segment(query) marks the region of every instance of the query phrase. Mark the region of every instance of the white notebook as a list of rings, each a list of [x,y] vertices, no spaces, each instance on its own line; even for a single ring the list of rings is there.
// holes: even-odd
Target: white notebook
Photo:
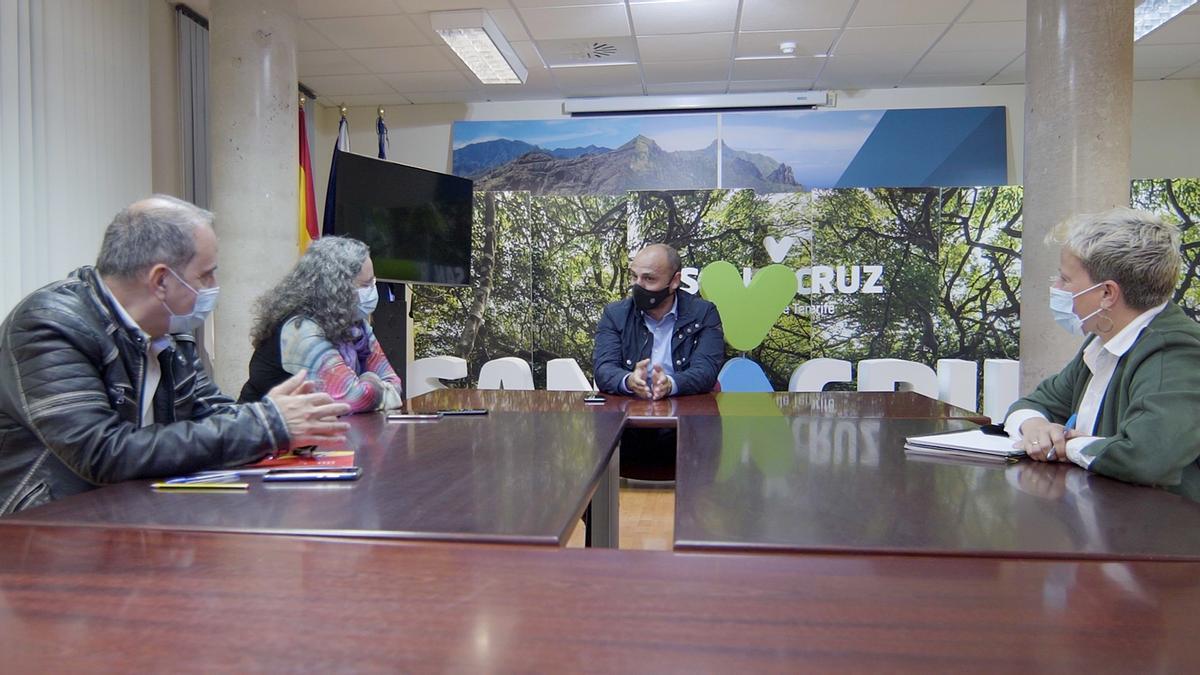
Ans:
[[[906,450],[927,454],[944,454],[956,455],[962,453],[969,453],[990,456],[1000,459],[1020,457],[1026,455],[1023,450],[1013,447],[1014,440],[1007,436],[989,435],[977,430],[909,437],[906,440]]]

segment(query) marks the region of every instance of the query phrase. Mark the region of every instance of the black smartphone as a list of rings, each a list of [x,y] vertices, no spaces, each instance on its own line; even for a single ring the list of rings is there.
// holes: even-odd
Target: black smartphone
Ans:
[[[355,481],[361,476],[362,470],[358,467],[349,467],[339,472],[324,470],[295,471],[279,470],[268,471],[261,479],[265,482],[291,482],[314,481]]]
[[[447,416],[481,415],[487,415],[489,410],[480,408],[478,409],[447,409],[438,411],[439,414]]]
[[[441,413],[404,413],[392,412],[387,414],[386,418],[388,422],[424,421],[435,421],[441,418]]]
[[[605,403],[606,399],[604,397],[597,394],[593,394],[584,397],[582,401],[586,404],[592,404],[592,405]]]

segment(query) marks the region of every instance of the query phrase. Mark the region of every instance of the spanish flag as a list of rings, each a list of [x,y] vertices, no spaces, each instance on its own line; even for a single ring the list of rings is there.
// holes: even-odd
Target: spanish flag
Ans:
[[[304,107],[299,106],[299,196],[300,200],[299,209],[299,235],[298,240],[300,252],[303,253],[311,242],[321,236],[316,214],[311,161],[306,130],[306,121]]]

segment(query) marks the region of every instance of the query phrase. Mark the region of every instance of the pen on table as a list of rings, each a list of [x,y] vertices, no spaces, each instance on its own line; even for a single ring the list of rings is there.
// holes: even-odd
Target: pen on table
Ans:
[[[220,481],[225,479],[238,477],[239,473],[235,471],[227,472],[203,474],[173,478],[163,481],[167,484],[182,484],[208,482]]]
[[[202,482],[176,483],[161,482],[150,485],[154,489],[159,490],[163,489],[170,490],[220,491],[245,490],[249,488],[249,483],[241,482],[236,483],[230,482]]]

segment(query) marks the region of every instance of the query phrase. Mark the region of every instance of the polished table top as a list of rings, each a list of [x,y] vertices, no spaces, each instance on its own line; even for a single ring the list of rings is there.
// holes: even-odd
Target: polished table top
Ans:
[[[1200,564],[857,556],[741,556],[340,540],[0,524],[0,653],[11,672],[278,671],[609,671],[825,671],[1184,672],[1196,667],[1200,652],[1193,628],[1200,601]]]
[[[972,427],[964,421],[763,414],[764,407],[723,401],[722,416],[691,416],[679,422],[675,530],[675,549],[723,549],[1151,559],[1200,559],[1200,505],[1160,489],[1127,484],[1099,476],[1072,465],[1027,461],[1006,465],[908,457],[903,449],[906,436]]]
[[[597,411],[555,412],[533,415],[499,411],[482,417],[449,417],[433,422],[386,423],[382,413],[350,416],[352,427],[348,445],[356,450],[355,461],[365,472],[359,481],[332,483],[261,483],[257,477],[249,477],[250,489],[244,492],[165,492],[150,489],[150,481],[132,481],[77,495],[6,517],[3,521],[111,524],[177,529],[514,542],[562,546],[578,523],[618,442],[623,422],[621,413]]]
[[[582,402],[589,392],[453,389],[441,389],[410,400],[409,405],[414,412],[428,412],[457,408],[482,408],[490,410],[531,412],[592,410],[618,412],[627,415],[627,426],[674,426],[677,420],[685,417],[723,414],[722,406],[731,402],[740,409],[777,409],[785,415],[823,415],[841,417],[877,418],[968,419],[982,424],[990,421],[986,416],[911,392],[822,392],[722,393],[685,396],[649,401],[628,396],[602,394],[605,404],[591,405]]]

